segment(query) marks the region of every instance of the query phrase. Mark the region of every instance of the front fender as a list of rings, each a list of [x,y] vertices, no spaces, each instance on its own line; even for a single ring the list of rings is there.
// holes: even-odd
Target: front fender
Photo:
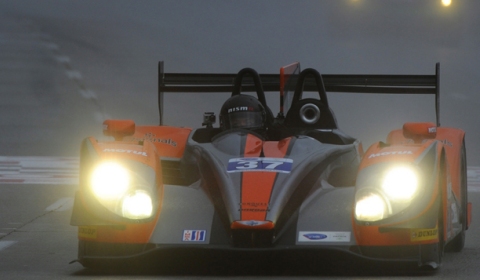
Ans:
[[[122,142],[118,141],[108,142],[99,142],[91,137],[84,140],[81,147],[79,189],[76,194],[70,225],[79,226],[79,238],[105,242],[121,242],[142,243],[148,241],[161,211],[163,192],[162,172],[160,158],[154,145],[149,142]],[[139,178],[145,178],[146,185],[142,185],[142,189],[147,189],[151,196],[153,204],[153,213],[151,217],[143,219],[130,219],[122,216],[113,210],[108,208],[94,195],[90,185],[90,175],[97,164],[104,161],[114,161],[120,163]],[[87,226],[94,234],[88,235],[82,234]]]
[[[365,188],[380,189],[383,173],[394,166],[406,164],[414,166],[419,172],[419,189],[408,205],[380,220],[371,222],[353,220],[355,230],[359,244],[366,245],[388,245],[392,242],[402,244],[411,244],[411,232],[417,229],[433,229],[437,227],[440,211],[443,207],[442,200],[442,195],[448,182],[448,176],[446,175],[444,150],[442,144],[436,141],[430,140],[422,144],[400,145],[392,145],[381,143],[373,145],[366,153],[361,164],[357,179],[356,192]],[[376,244],[382,241],[386,244]]]

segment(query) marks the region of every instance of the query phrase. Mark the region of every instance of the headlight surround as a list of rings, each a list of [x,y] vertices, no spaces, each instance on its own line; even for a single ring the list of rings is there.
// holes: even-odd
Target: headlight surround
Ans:
[[[153,214],[155,206],[154,194],[156,193],[155,182],[155,174],[152,168],[141,163],[131,161],[127,162],[109,161],[103,161],[95,165],[90,174],[89,186],[91,192],[99,203],[112,212],[124,218],[138,220],[151,218]]]
[[[381,165],[364,172],[357,180],[357,189],[355,199],[355,218],[357,221],[370,222],[380,221],[401,212],[411,205],[412,201],[420,195],[420,190],[421,178],[419,169],[415,164],[406,163],[404,164],[395,164]]]

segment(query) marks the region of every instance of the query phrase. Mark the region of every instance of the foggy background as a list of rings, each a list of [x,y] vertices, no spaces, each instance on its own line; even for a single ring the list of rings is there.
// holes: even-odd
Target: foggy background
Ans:
[[[159,60],[165,61],[165,72],[234,73],[245,67],[255,68],[259,73],[278,73],[280,67],[298,61],[303,69],[311,67],[325,74],[434,74],[436,61],[441,63],[441,104],[440,117],[441,125],[462,128],[467,134],[468,165],[480,165],[480,155],[476,145],[480,138],[477,115],[480,98],[478,94],[480,77],[479,65],[480,25],[480,2],[475,0],[455,0],[447,7],[439,0],[346,0],[302,1],[213,1],[165,1],[89,0],[83,1],[35,0],[0,1],[0,16],[9,18],[59,47],[56,52],[69,57],[69,65],[82,74],[82,85],[72,84],[72,91],[59,93],[69,95],[86,89],[97,96],[88,101],[101,113],[91,125],[84,121],[71,129],[81,131],[83,136],[94,135],[101,131],[101,118],[133,119],[139,124],[158,124],[157,93],[157,64]],[[329,93],[328,98],[341,129],[347,133],[362,140],[365,148],[375,141],[384,140],[391,129],[400,128],[406,121],[435,121],[434,96],[390,96],[338,93]],[[221,106],[229,94],[166,94],[165,124],[197,127],[201,125],[203,111],[214,111],[218,115]],[[278,93],[268,93],[268,103],[275,115],[278,111]],[[2,103],[10,97],[2,95]],[[71,155],[78,155],[77,151],[71,150]],[[60,62],[56,67],[64,67]]]
[[[88,135],[107,140],[102,134],[102,123],[106,118],[133,119],[138,124],[157,125],[159,121],[157,103],[157,63],[163,59],[166,72],[217,73],[236,73],[244,67],[251,67],[262,73],[278,73],[280,67],[298,61],[304,69],[312,67],[324,74],[434,74],[437,61],[441,64],[441,101],[440,120],[442,126],[459,127],[466,131],[469,200],[475,211],[480,191],[480,162],[478,118],[480,78],[480,31],[480,0],[452,0],[450,6],[443,6],[441,0],[320,0],[311,1],[261,0],[140,0],[0,0],[0,279],[42,279],[87,277],[91,279],[120,278],[151,278],[152,275],[124,275],[96,274],[68,262],[77,259],[77,229],[69,225],[75,193],[78,188],[78,160],[81,141]],[[330,93],[329,102],[343,131],[362,140],[365,148],[376,141],[384,140],[389,131],[411,121],[435,121],[434,97],[430,96]],[[165,123],[169,125],[201,127],[203,111],[213,111],[218,115],[221,105],[231,94],[179,94],[165,95]],[[480,228],[474,220],[467,234],[466,247],[461,254],[445,254],[441,270],[433,274],[403,275],[410,278],[459,279],[477,279],[479,274]],[[327,278],[348,278],[348,268],[333,266],[338,273],[313,276]],[[266,93],[269,106],[276,115],[279,105],[278,93]],[[370,278],[392,279],[384,268]],[[247,279],[264,279],[253,275]],[[215,279],[219,275],[206,275]]]

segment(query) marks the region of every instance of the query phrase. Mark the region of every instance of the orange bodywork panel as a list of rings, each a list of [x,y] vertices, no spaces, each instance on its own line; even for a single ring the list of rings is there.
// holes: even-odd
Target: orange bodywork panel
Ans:
[[[461,160],[462,160],[459,156],[461,152],[460,150],[464,144],[465,131],[454,128],[436,127],[436,140],[439,141],[443,144],[448,162],[447,168],[449,169],[449,173],[451,177],[452,189],[456,197],[461,197]],[[394,130],[388,135],[387,139],[387,143],[392,144],[408,144],[413,142],[413,140],[405,138],[402,130]]]
[[[400,245],[425,244],[438,242],[439,237],[438,230],[438,226],[434,229],[409,229],[395,228],[396,224],[368,225],[359,224],[352,220],[356,242],[361,246],[388,246],[392,244]],[[360,166],[360,170],[372,165],[384,162],[397,162],[401,163],[414,162],[435,140],[430,140],[426,139],[420,144],[414,144],[413,141],[404,137],[402,130],[395,130],[390,133],[388,137],[388,146],[379,142],[369,147]],[[431,199],[422,212],[408,221],[403,221],[399,224],[404,224],[421,217],[427,213],[434,206],[440,190],[442,191],[444,196],[446,196],[446,181],[440,186],[439,178],[435,178],[434,184],[440,187],[435,189]],[[443,146],[438,144],[436,152],[439,156]],[[441,205],[444,212],[444,217],[446,217],[446,205]],[[437,167],[440,168],[439,163]]]
[[[193,129],[189,128],[182,128],[166,126],[137,126],[134,135],[131,137],[125,138],[125,140],[138,141],[148,141],[153,143],[161,157],[181,158],[184,152],[186,143],[189,135]]]
[[[382,162],[413,162],[428,147],[435,141],[442,142],[437,147],[436,155],[440,155],[443,148],[446,156],[446,167],[448,170],[442,184],[439,177],[435,179],[435,185],[439,186],[434,193],[430,202],[425,208],[425,211],[419,214],[420,217],[433,206],[435,202],[435,198],[441,193],[442,197],[447,197],[450,186],[456,198],[461,198],[461,159],[461,155],[465,133],[461,129],[438,127],[434,127],[429,123],[412,123],[402,129],[395,130],[389,133],[386,145],[380,142],[371,146],[365,154],[365,156],[360,166],[360,170],[371,165]],[[354,220],[353,222],[355,236],[359,245],[372,246],[387,246],[393,243],[400,245],[417,244],[424,244],[438,242],[439,238],[438,227],[433,229],[403,229],[385,230],[386,227],[395,227],[395,225],[370,226],[357,224]],[[447,200],[443,200],[442,208],[445,225],[443,235],[445,240],[447,239],[449,227]],[[471,210],[468,210],[469,221]],[[438,164],[437,168],[441,168]]]
[[[147,243],[150,238],[160,213],[163,194],[163,183],[162,181],[160,161],[156,147],[151,143],[147,142],[142,145],[137,145],[132,143],[116,141],[114,142],[97,142],[94,138],[90,138],[90,142],[99,156],[101,160],[115,160],[119,159],[139,162],[149,166],[154,169],[159,176],[156,176],[157,198],[158,203],[157,211],[152,219],[144,223],[133,223],[114,221],[105,221],[113,223],[111,225],[79,226],[78,231],[78,236],[80,240],[84,240],[111,243]],[[81,189],[83,204],[88,205],[83,196],[90,192],[85,189],[89,184],[81,184]]]
[[[404,162],[411,162],[421,154],[425,149],[418,145],[409,145],[397,146],[395,145],[382,147],[380,142],[372,145],[366,152],[359,168],[360,170],[372,165],[383,162],[389,162],[393,161]],[[430,142],[422,146],[425,147],[432,143]]]
[[[88,139],[101,159],[110,160],[120,159],[140,162],[153,168],[158,176],[156,176],[157,195],[158,207],[154,217],[147,222],[138,223],[112,221],[112,225],[80,226],[78,234],[80,240],[85,240],[110,243],[147,243],[150,239],[160,214],[163,194],[163,190],[162,171],[160,157],[175,158],[181,158],[184,152],[186,143],[191,130],[190,128],[182,128],[163,126],[136,126],[133,135],[123,137],[122,141],[102,142],[98,142],[93,138]],[[88,193],[83,191],[84,194]]]
[[[123,159],[137,161],[152,167],[153,168],[158,163],[155,156],[151,156],[158,153],[154,145],[150,144],[140,145],[132,145],[132,143],[118,142],[96,142],[92,137],[90,141],[91,142],[97,153],[102,159],[110,160]]]

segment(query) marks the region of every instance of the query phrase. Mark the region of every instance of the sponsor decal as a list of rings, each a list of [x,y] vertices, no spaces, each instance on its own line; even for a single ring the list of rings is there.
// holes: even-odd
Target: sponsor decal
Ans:
[[[264,202],[241,202],[240,204],[239,202],[239,207],[238,211],[255,212],[269,212],[270,210],[269,205],[271,204]]]
[[[243,106],[239,106],[241,107],[233,107],[228,109],[227,112],[228,113],[230,113],[242,111],[253,111],[253,107]]]
[[[453,147],[453,143],[449,141],[446,139],[442,140],[437,140],[446,146]]]
[[[182,241],[187,242],[202,242],[206,240],[206,230],[184,230],[183,232],[183,236]]]
[[[316,231],[300,231],[298,237],[298,241],[301,242],[350,242],[351,238],[351,232],[336,232],[324,231],[320,232]]]
[[[444,140],[437,139],[437,141],[442,143],[444,145],[449,147],[453,147],[453,143],[447,140],[448,139],[442,139]],[[407,139],[407,140],[398,142],[401,144],[411,144],[415,142],[411,139]],[[424,142],[429,141],[429,139],[424,139],[423,138],[422,143],[426,143]]]
[[[266,224],[270,222],[266,221],[262,221],[250,220],[248,221],[238,221],[238,223],[249,226],[253,227]]]
[[[292,168],[293,163],[293,159],[279,158],[271,158],[253,157],[251,158],[233,158],[229,160],[227,167],[227,172],[231,173],[236,172],[249,172],[258,171],[269,172],[286,173],[290,173]]]
[[[436,127],[429,127],[428,129],[428,133],[436,133],[437,131]]]
[[[93,239],[97,238],[97,227],[93,226],[79,226],[78,229],[78,237],[85,238]]]
[[[242,202],[238,204],[242,207],[243,206],[260,207],[266,207],[264,206],[268,207],[269,205],[269,203],[265,202]]]
[[[240,223],[250,226],[255,226],[260,225],[260,222],[253,220],[249,220],[251,221],[241,221]]]
[[[411,151],[394,151],[390,152],[384,152],[380,153],[372,154],[367,158],[370,158],[368,159],[382,156],[397,155],[411,155],[414,153]]]
[[[239,211],[254,212],[269,212],[270,210],[269,208],[265,209],[253,208],[242,208],[240,209],[239,210]]]
[[[310,240],[317,240],[326,239],[327,237],[327,235],[318,233],[310,233],[308,234],[304,234],[303,236]]]
[[[177,146],[177,142],[176,142],[170,138],[166,139],[162,138],[157,138],[155,134],[151,133],[146,133],[144,136],[144,138],[134,138],[135,141],[146,141],[165,144],[175,147]]]
[[[143,156],[147,156],[147,153],[142,151],[131,150],[121,149],[104,149],[103,152],[110,152],[123,153],[139,155]]]
[[[438,238],[438,228],[433,228],[435,229],[412,229],[411,232],[411,241],[422,241],[433,240]]]

